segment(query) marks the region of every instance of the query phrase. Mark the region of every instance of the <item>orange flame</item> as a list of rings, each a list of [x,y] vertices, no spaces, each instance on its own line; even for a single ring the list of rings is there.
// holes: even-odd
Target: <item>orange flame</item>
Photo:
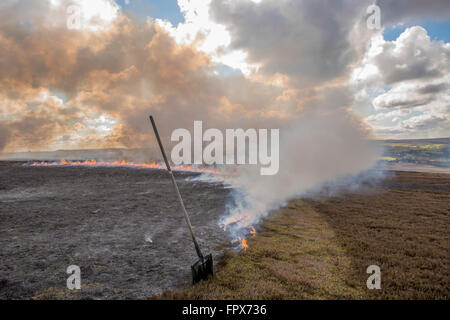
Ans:
[[[245,238],[241,238],[239,237],[233,241],[233,242],[237,243],[235,242],[240,242],[241,246],[244,251],[248,248],[247,240]]]
[[[245,250],[248,248],[247,241],[246,239],[241,239],[241,245],[244,251]]]
[[[93,159],[89,160],[79,161],[68,161],[64,159],[58,162],[48,162],[44,161],[40,162],[33,162],[30,166],[49,166],[53,165],[70,166],[121,166],[141,168],[167,169],[165,165],[153,162],[151,163],[140,163],[128,162],[124,160],[118,161],[98,161]],[[217,174],[220,172],[218,170],[207,168],[197,167],[193,167],[189,165],[185,166],[182,165],[178,166],[172,166],[172,170],[187,171],[206,173]]]
[[[247,239],[238,237],[234,242],[240,242],[241,246],[244,251],[247,249],[248,249]],[[255,236],[256,232],[255,228],[252,225],[250,232],[251,235],[254,236]]]

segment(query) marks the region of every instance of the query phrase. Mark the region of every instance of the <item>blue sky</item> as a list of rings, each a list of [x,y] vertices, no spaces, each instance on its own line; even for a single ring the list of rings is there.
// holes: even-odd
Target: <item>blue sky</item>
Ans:
[[[184,18],[180,11],[176,0],[130,0],[128,5],[125,0],[117,0],[116,2],[120,5],[125,12],[131,12],[132,14],[145,19],[148,15],[154,18],[166,19],[169,20],[172,24],[176,26],[179,22],[184,22]]]
[[[429,20],[422,23],[419,23],[406,25],[391,27],[387,27],[384,32],[384,36],[385,40],[392,41],[394,40],[407,28],[414,25],[419,25],[423,27],[427,30],[428,34],[432,40],[442,40],[446,42],[450,42],[450,20],[442,21],[433,21]]]

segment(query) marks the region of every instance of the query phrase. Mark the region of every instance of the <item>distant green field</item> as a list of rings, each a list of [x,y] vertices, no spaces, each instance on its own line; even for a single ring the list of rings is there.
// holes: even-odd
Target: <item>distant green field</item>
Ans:
[[[383,141],[385,149],[383,154],[380,158],[380,160],[388,162],[401,162],[430,165],[442,167],[450,167],[450,138],[440,138],[438,139],[426,139],[404,140],[389,140]]]

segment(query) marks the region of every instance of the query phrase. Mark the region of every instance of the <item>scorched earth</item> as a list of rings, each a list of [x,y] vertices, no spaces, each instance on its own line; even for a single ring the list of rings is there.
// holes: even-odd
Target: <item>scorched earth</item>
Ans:
[[[15,164],[0,166],[0,299],[36,298],[70,299],[143,299],[158,294],[167,289],[183,288],[191,283],[190,266],[197,258],[184,220],[179,209],[167,172],[159,169],[112,167],[70,167],[65,166],[37,167]],[[212,252],[216,262],[229,242],[226,234],[217,223],[225,210],[225,204],[230,192],[221,184],[187,180],[200,173],[174,172],[200,245],[204,252]],[[67,275],[66,270],[69,265],[78,265],[81,269],[81,290],[68,290],[66,286]]]

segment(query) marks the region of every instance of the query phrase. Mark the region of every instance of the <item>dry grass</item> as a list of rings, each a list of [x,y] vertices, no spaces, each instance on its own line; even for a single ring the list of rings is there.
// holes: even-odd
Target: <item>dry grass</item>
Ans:
[[[347,279],[348,285],[356,286],[364,282],[367,278],[364,270],[371,264],[379,265],[382,273],[382,290],[366,291],[367,297],[377,299],[448,299],[450,291],[450,244],[449,237],[450,215],[450,175],[398,172],[396,178],[387,182],[387,187],[368,194],[350,194],[321,201],[307,201],[322,214],[337,233],[339,243],[344,247],[352,262],[352,276]]]
[[[249,250],[239,253],[227,253],[220,265],[215,277],[184,290],[167,292],[156,298],[165,299],[449,299],[450,266],[448,227],[449,229],[450,175],[399,172],[396,177],[386,181],[383,187],[374,188],[363,194],[348,194],[322,200],[296,200],[263,223],[256,237],[249,239]],[[382,290],[368,290],[366,286],[366,268],[372,264],[380,265],[382,274]]]
[[[291,299],[360,298],[364,295],[362,291],[345,285],[344,280],[348,275],[351,263],[340,246],[336,243],[336,235],[323,218],[302,200],[292,201],[288,207],[280,211],[268,221],[264,222],[258,235],[248,241],[249,249],[240,253],[229,253],[223,258],[219,269],[215,277],[186,290],[173,292],[166,292],[159,298],[190,299]]]

